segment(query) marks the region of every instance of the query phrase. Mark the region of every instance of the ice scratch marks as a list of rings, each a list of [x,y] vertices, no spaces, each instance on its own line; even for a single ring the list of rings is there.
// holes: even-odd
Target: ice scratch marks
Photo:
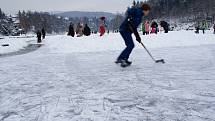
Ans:
[[[11,116],[16,115],[18,115],[18,113],[13,111],[8,111],[10,112],[2,113],[1,115],[2,119],[1,117],[0,121],[3,121]]]
[[[104,97],[103,102],[103,109],[106,110],[108,109],[106,108],[112,108],[117,106],[122,110],[126,109],[126,108],[130,109],[136,107],[134,106],[139,105],[135,103],[134,100],[130,99],[123,99],[125,100],[121,99],[113,99]]]
[[[81,100],[81,98],[77,100],[73,100],[72,98],[68,98],[70,105],[71,103],[70,109],[65,112],[75,115],[81,115],[82,111],[83,113],[83,108],[81,106],[82,102],[83,104],[84,99],[82,98]]]

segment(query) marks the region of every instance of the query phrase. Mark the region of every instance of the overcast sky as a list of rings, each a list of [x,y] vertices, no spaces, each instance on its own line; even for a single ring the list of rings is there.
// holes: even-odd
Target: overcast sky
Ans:
[[[55,11],[97,11],[114,12],[112,13],[120,12],[124,12],[126,9],[126,7],[130,6],[133,0],[0,0],[0,8],[4,11],[8,13],[14,13],[18,11],[19,10],[23,10],[42,11],[48,11],[46,12]]]

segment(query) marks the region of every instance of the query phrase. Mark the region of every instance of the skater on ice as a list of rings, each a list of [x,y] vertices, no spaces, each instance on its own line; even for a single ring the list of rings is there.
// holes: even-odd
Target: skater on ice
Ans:
[[[132,64],[132,62],[128,61],[130,55],[135,45],[134,44],[132,37],[132,33],[134,33],[135,36],[137,41],[140,43],[141,43],[141,39],[138,33],[137,29],[140,24],[141,24],[143,15],[144,16],[147,16],[149,13],[151,8],[150,7],[148,4],[143,4],[141,7],[133,8],[128,9],[126,18],[125,19],[121,25],[120,28],[120,33],[122,37],[124,40],[126,47],[122,52],[117,59],[116,63],[119,64],[121,64],[122,67],[126,67]]]

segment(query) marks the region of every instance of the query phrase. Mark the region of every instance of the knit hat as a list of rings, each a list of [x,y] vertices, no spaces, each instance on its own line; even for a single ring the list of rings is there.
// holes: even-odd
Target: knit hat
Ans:
[[[146,11],[149,10],[151,10],[151,7],[147,4],[142,4],[141,8]]]

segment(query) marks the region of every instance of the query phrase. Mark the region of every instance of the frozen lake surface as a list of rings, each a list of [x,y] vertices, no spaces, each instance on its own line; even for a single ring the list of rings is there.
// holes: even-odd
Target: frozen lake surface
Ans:
[[[99,48],[97,52],[95,48],[85,47],[83,51],[78,52],[77,46],[79,42],[72,43],[73,39],[69,40],[67,36],[55,36],[47,38],[45,45],[33,52],[27,54],[9,57],[0,58],[0,121],[215,121],[215,48],[214,40],[207,39],[213,37],[210,35],[205,35],[207,41],[197,44],[195,39],[203,36],[197,37],[194,35],[185,40],[183,36],[180,42],[165,43],[169,46],[163,46],[166,44],[156,40],[156,38],[161,38],[165,35],[158,35],[158,37],[152,36],[156,42],[151,42],[155,46],[150,46],[150,41],[146,41],[147,44],[154,56],[159,59],[162,58],[166,59],[167,64],[154,64],[143,49],[138,46],[134,51],[131,57],[133,64],[130,68],[123,68],[113,63],[123,47],[123,42],[120,40],[112,45],[109,49]],[[171,32],[163,42],[169,42],[172,38]],[[102,46],[102,43],[98,41],[93,41],[92,46],[97,43]],[[175,34],[180,36],[182,32],[177,32]],[[121,38],[117,35],[114,39]],[[120,50],[116,49],[118,44]],[[177,40],[177,37],[171,41]],[[71,42],[71,46],[67,45]]]

